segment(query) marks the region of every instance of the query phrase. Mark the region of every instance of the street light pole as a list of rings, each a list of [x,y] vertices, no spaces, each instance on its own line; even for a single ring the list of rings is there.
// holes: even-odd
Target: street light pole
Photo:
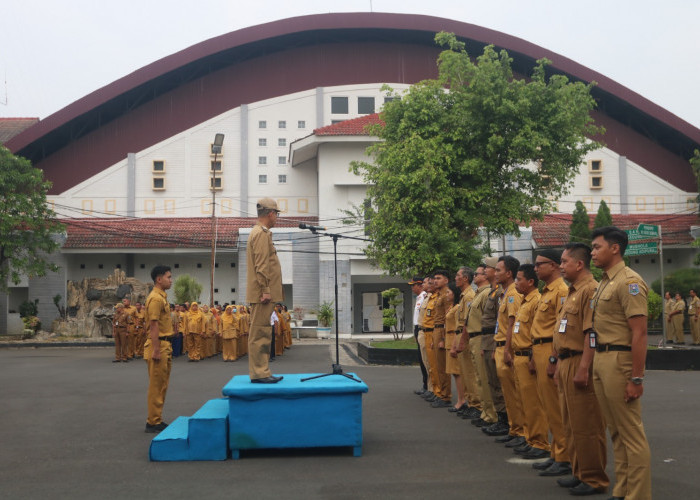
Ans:
[[[211,182],[212,196],[211,234],[211,251],[210,274],[210,307],[214,307],[214,274],[215,264],[216,242],[216,221],[215,210],[216,178],[217,160],[218,156],[221,152],[224,138],[224,134],[217,133],[211,149],[214,154],[214,161],[211,166],[212,172]]]

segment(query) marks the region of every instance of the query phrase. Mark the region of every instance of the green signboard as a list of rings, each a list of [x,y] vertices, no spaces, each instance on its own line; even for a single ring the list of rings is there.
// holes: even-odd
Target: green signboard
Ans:
[[[625,252],[625,256],[651,255],[658,253],[658,242],[645,242],[643,243],[639,243],[629,244]]]
[[[636,241],[654,239],[659,239],[659,225],[640,224],[636,229],[630,229],[625,231],[628,235],[629,242]]]

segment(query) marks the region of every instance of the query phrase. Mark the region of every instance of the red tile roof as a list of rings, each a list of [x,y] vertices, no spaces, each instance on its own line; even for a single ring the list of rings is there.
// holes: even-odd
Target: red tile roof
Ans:
[[[379,114],[375,113],[363,116],[353,119],[347,120],[337,123],[316,129],[313,131],[314,135],[321,136],[357,135],[370,135],[365,129],[368,125],[379,124],[384,125],[384,121],[380,119]]]
[[[4,118],[0,117],[0,144],[3,144],[33,125],[39,122],[39,118],[32,118],[12,117]]]
[[[662,239],[663,245],[686,245],[693,241],[690,231],[690,226],[700,226],[700,219],[697,214],[658,214],[652,215],[638,214],[622,215],[613,213],[612,217],[614,225],[622,229],[629,229],[636,228],[640,223],[657,225],[661,225]],[[532,223],[533,235],[537,247],[561,247],[569,241],[570,226],[572,218],[571,214],[557,214],[546,215],[543,221],[536,221]],[[589,214],[590,226],[592,228],[595,215]]]
[[[163,248],[209,248],[211,244],[211,219],[206,217],[194,218],[98,218],[63,219],[59,221],[66,225],[67,239],[63,247],[67,249],[86,249]],[[217,248],[231,248],[237,246],[239,229],[252,227],[256,223],[256,218],[217,217]],[[302,217],[291,219],[280,217],[276,227],[286,228],[297,227],[300,222],[317,224],[317,217]]]

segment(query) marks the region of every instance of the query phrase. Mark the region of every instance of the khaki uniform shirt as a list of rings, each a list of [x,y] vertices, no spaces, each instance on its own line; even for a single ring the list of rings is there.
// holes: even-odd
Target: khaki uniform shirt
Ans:
[[[134,317],[136,330],[139,334],[144,330],[146,322],[145,319],[145,309],[141,307],[141,311],[136,310],[133,316]]]
[[[188,313],[185,318],[185,323],[186,333],[191,334],[202,334],[206,332],[205,318],[204,313],[195,315]]]
[[[437,299],[437,293],[431,293],[427,299],[423,302],[426,304],[425,314],[423,318],[423,325],[424,329],[434,328],[435,322],[435,317],[434,313],[435,303]]]
[[[269,229],[258,223],[253,228],[249,236],[247,247],[247,302],[251,304],[260,303],[262,294],[270,293],[272,302],[278,302],[284,299],[283,293],[281,268],[272,239],[272,235]]]
[[[625,265],[622,261],[613,267],[609,272],[605,272],[594,299],[594,308],[593,327],[597,334],[597,344],[602,345],[611,344],[631,346],[632,334],[626,320],[635,316],[648,316],[647,298],[648,287],[640,275]]]
[[[118,331],[122,332],[126,331],[127,325],[127,314],[125,313],[123,308],[119,308],[115,313],[113,317],[113,325]]]
[[[675,301],[675,299],[671,298],[672,299],[664,299],[664,315],[667,321],[670,316],[670,314],[673,310],[673,308]]]
[[[505,341],[508,327],[508,318],[516,316],[522,300],[522,295],[518,293],[515,287],[515,283],[511,283],[500,300],[498,311],[497,330],[494,339],[496,341]]]
[[[459,304],[456,304],[448,310],[446,314],[445,323],[445,327],[446,333],[456,333],[457,325],[458,325],[457,320],[457,316],[459,308]]]
[[[478,289],[469,307],[466,320],[468,333],[480,333],[482,328],[482,318],[483,310],[486,304],[486,300],[491,290],[490,284],[486,284],[479,288]]]
[[[222,339],[233,339],[239,337],[239,332],[240,318],[235,314],[231,314],[231,317],[228,317],[225,312],[222,316]]]
[[[435,300],[432,307],[432,314],[434,321],[435,328],[438,328],[438,325],[443,325],[442,328],[444,328],[447,310],[448,311],[451,305],[447,303],[446,296],[446,288],[442,290],[438,290],[435,294]]]
[[[172,322],[170,316],[170,307],[168,302],[166,293],[155,286],[146,299],[145,307],[146,323],[150,331],[150,323],[155,319],[158,323],[158,331],[160,337],[173,336]]]
[[[585,276],[569,286],[568,295],[558,319],[553,341],[555,350],[559,355],[563,350],[578,351],[584,351],[585,332],[592,328],[593,304],[592,300],[599,283],[588,272]]]
[[[463,290],[460,296],[459,308],[457,312],[456,321],[457,321],[456,330],[462,329],[465,325],[470,306],[475,296],[475,292],[471,286],[469,286]]]
[[[485,303],[482,314],[482,330],[486,333],[494,334],[497,321],[498,311],[498,301],[503,292],[501,285],[497,285],[496,289],[492,288],[485,300]]]
[[[132,305],[128,306],[128,307],[124,306],[124,310],[127,315],[127,329],[128,333],[135,333],[136,322],[135,315],[137,311],[136,307]]]
[[[424,329],[424,321],[427,309],[429,299],[431,295],[431,294],[427,293],[423,300],[419,309],[418,318],[418,324],[420,329]]]
[[[691,299],[688,306],[688,314],[689,316],[693,316],[697,314],[700,310],[700,298],[696,296],[696,297],[691,298]]]
[[[532,348],[532,334],[531,332],[535,315],[540,298],[540,294],[537,288],[536,288],[522,299],[521,305],[517,312],[516,318],[513,330],[511,345],[514,350],[526,350]]]
[[[566,298],[569,292],[569,289],[563,279],[560,277],[544,287],[543,291],[536,309],[534,317],[531,331],[533,339],[546,338],[552,338],[557,329],[558,325],[558,319],[560,315]]]
[[[674,320],[677,316],[682,318],[685,311],[685,302],[682,300],[677,300],[673,306],[671,312],[678,312],[680,313],[674,315]]]

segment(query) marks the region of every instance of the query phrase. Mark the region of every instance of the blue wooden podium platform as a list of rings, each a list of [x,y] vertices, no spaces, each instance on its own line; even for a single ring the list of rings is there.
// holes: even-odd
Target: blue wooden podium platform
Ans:
[[[209,401],[191,417],[180,417],[152,440],[149,455],[152,461],[223,460],[229,456],[238,460],[241,450],[323,447],[351,447],[355,456],[360,456],[362,448],[362,394],[368,392],[368,386],[362,381],[358,382],[339,375],[332,375],[302,382],[304,378],[312,377],[317,374],[285,374],[283,380],[276,384],[252,384],[247,375],[235,376],[223,388],[224,398]]]

